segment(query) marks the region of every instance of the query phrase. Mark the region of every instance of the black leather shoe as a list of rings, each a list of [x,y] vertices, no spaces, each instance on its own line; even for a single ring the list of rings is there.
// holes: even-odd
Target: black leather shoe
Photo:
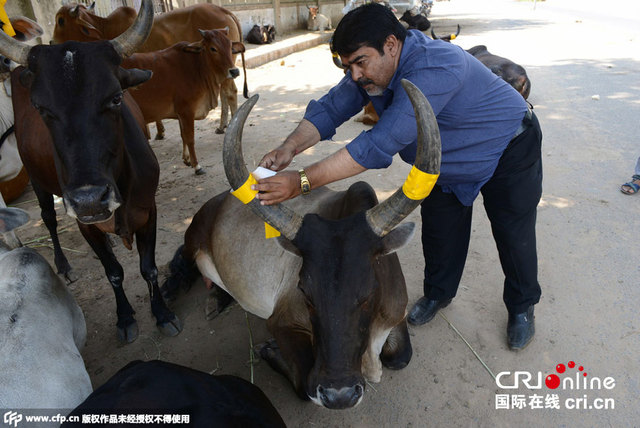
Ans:
[[[517,351],[524,349],[530,342],[533,338],[535,333],[534,314],[534,307],[533,305],[528,308],[526,312],[515,314],[509,313],[507,329],[507,335],[509,348],[512,350]]]
[[[422,296],[414,305],[411,310],[407,319],[410,324],[415,325],[422,325],[432,320],[439,310],[447,306],[451,303],[452,299],[440,300],[432,300]]]

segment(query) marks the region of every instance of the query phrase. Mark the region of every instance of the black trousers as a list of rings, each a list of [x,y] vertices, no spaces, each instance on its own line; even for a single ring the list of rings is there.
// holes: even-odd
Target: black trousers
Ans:
[[[500,159],[494,175],[481,189],[486,212],[490,221],[505,279],[504,283],[503,300],[509,312],[518,313],[524,312],[530,305],[538,303],[541,291],[537,278],[537,260],[535,227],[537,206],[540,200],[542,191],[541,132],[537,118],[533,115],[523,121],[527,129],[511,141]],[[422,229],[422,240],[425,263],[424,295],[429,299],[438,300],[453,298],[456,294],[466,261],[471,230],[472,208],[462,205],[453,193],[444,193],[437,184],[430,195],[421,203]]]

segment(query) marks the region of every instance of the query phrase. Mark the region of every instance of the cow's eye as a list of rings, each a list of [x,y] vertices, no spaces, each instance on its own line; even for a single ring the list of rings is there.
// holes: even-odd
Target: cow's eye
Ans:
[[[216,52],[217,52],[216,48],[212,47],[210,47],[210,50],[215,53]]]
[[[115,106],[120,106],[122,102],[123,96],[122,94],[119,94],[115,96],[114,97],[112,100],[112,104]]]
[[[65,22],[63,17],[59,17],[58,20],[58,25],[63,27]]]

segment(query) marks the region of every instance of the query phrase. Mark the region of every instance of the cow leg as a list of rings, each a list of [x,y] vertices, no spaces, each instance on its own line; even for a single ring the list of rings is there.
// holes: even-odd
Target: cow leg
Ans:
[[[72,269],[67,259],[62,250],[57,233],[57,222],[53,195],[45,191],[34,182],[32,182],[32,186],[38,200],[41,211],[41,216],[45,225],[49,231],[53,246],[54,252],[54,261],[59,275],[63,275],[68,283],[74,283],[78,278]]]
[[[158,273],[155,261],[156,228],[157,215],[155,205],[149,214],[149,219],[146,224],[135,232],[137,246],[140,262],[140,271],[148,286],[150,296],[151,310],[156,320],[156,324],[159,330],[166,336],[176,336],[182,330],[182,326],[177,316],[170,311],[163,300],[158,284]]]
[[[161,120],[155,122],[156,126],[156,131],[157,131],[156,135],[155,140],[163,140],[165,135],[165,128]]]
[[[220,94],[221,119],[220,120],[219,127],[214,131],[218,134],[222,134],[227,126],[229,121],[229,110],[232,116],[237,110],[237,88],[234,79],[225,79],[221,85]]]
[[[179,115],[179,120],[181,136],[183,143],[183,155],[182,155],[184,163],[193,167],[197,175],[205,174],[206,172],[198,163],[197,157],[195,152],[194,137],[194,117],[190,115],[185,117],[185,115]]]
[[[256,349],[261,358],[266,361],[273,369],[286,377],[292,384],[299,397],[304,400],[310,400],[306,391],[307,382],[307,378],[313,366],[314,360],[310,335],[299,330],[289,327],[275,327],[271,317],[268,321],[268,329],[274,335],[274,339],[260,345]]]
[[[106,234],[94,226],[83,224],[78,222],[79,229],[84,237],[100,260],[104,268],[106,276],[112,287],[116,298],[117,325],[117,335],[120,342],[125,343],[131,343],[137,339],[138,335],[138,327],[137,322],[134,317],[135,312],[128,301],[123,288],[122,284],[124,277],[124,271],[114,255],[109,241]]]
[[[387,368],[397,370],[406,367],[410,362],[412,355],[412,347],[406,321],[405,319],[391,330],[383,347],[380,357],[383,365]]]

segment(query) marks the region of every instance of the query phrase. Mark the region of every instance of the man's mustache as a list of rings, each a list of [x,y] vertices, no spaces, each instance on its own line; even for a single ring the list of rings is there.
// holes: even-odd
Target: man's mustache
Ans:
[[[374,84],[374,82],[372,80],[364,78],[362,78],[357,80],[357,84],[362,87],[363,87],[370,84]]]

